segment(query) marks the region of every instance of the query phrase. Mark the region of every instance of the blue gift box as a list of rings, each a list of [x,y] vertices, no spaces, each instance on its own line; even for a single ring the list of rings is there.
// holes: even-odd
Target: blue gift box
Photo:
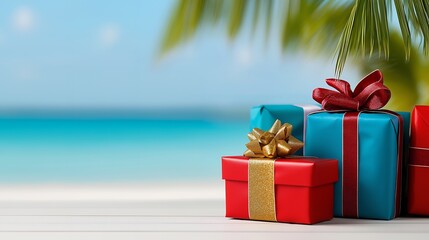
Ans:
[[[251,109],[251,113],[250,130],[254,128],[259,128],[265,131],[269,130],[277,118],[284,123],[289,123],[293,125],[292,135],[298,139],[304,142],[305,134],[306,119],[308,114],[315,111],[320,110],[320,107],[312,105],[305,105],[301,106],[297,105],[260,105]],[[294,154],[303,156],[303,150],[301,149]]]
[[[357,199],[355,200],[357,204],[357,217],[362,218],[390,220],[397,216],[398,202],[396,202],[401,200],[397,192],[398,191],[397,184],[402,184],[400,180],[401,176],[401,169],[405,174],[406,158],[407,155],[405,151],[402,163],[398,161],[398,151],[404,151],[408,145],[410,113],[399,113],[403,119],[403,149],[399,149],[399,142],[398,135],[400,127],[398,118],[390,114],[379,112],[362,112],[358,115],[357,122],[357,141],[358,146],[357,155],[357,190]],[[344,113],[339,112],[335,113],[323,112],[308,115],[306,132],[305,153],[306,156],[313,156],[321,158],[331,158],[339,160],[339,179],[335,186],[334,211],[334,215],[340,217],[344,216],[344,212],[343,205],[350,204],[344,202],[343,188],[344,184],[344,179],[350,176],[343,176],[343,143],[349,141],[344,141],[343,136]]]

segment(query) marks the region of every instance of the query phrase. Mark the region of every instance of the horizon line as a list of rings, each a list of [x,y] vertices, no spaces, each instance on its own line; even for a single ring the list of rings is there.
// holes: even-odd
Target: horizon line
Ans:
[[[133,118],[161,120],[165,119],[168,120],[191,120],[195,119],[204,120],[241,120],[248,119],[250,114],[250,108],[230,108],[226,109],[197,107],[179,108],[168,108],[164,107],[160,108],[130,108],[132,107],[122,108],[93,107],[85,108],[4,108],[0,108],[0,118],[82,118]]]

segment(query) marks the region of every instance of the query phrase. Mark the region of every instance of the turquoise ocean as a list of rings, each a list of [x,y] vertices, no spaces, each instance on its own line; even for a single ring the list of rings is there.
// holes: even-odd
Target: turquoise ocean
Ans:
[[[90,183],[167,181],[209,181],[221,179],[221,155],[241,155],[245,149],[246,137],[248,129],[248,121],[244,120],[161,120],[134,118],[62,118],[2,117],[0,121],[0,184],[21,183]]]

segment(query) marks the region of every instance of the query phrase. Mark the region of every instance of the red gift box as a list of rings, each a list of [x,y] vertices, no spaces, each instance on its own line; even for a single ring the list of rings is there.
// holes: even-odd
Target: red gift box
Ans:
[[[294,158],[276,159],[274,163],[274,181],[275,211],[276,221],[293,223],[312,224],[332,219],[333,215],[333,184],[338,180],[338,160],[321,159],[305,157]],[[222,177],[225,181],[226,187],[226,217],[242,219],[250,219],[249,214],[249,186],[248,181],[249,171],[249,158],[238,156],[222,157]]]
[[[410,148],[409,171],[408,213],[420,215],[429,215],[429,136],[429,106],[416,106],[413,111],[411,122],[411,137]]]

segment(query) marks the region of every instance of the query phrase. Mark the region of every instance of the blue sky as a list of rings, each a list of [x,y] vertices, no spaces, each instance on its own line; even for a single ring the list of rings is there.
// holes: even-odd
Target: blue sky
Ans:
[[[282,56],[275,34],[268,44],[264,44],[262,34],[258,34],[252,40],[246,32],[233,42],[225,37],[223,28],[206,29],[194,39],[173,51],[163,59],[157,61],[156,54],[169,14],[176,0],[149,1],[131,0],[113,1],[85,0],[65,1],[30,1],[6,1],[1,4],[0,15],[0,109],[30,108],[43,109],[73,109],[114,108],[161,109],[203,108],[217,110],[246,109],[251,106],[266,103],[312,103],[311,92],[315,86],[324,86],[324,78],[333,76],[334,68],[332,55],[324,58],[299,53]],[[351,80],[356,80],[357,73],[352,68],[342,76]]]

